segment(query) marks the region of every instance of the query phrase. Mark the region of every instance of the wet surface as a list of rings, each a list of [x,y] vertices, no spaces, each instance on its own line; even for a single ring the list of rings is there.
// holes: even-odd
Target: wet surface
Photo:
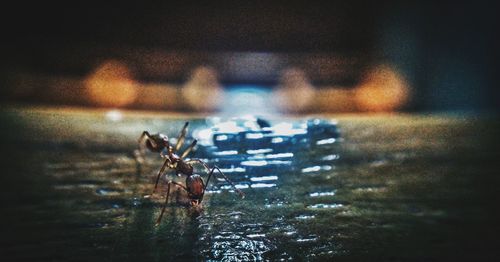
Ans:
[[[145,164],[139,167],[133,156],[137,138],[144,130],[164,132],[172,137],[176,136],[187,117],[112,113],[76,111],[7,109],[1,112],[2,127],[2,227],[1,254],[11,260],[94,261],[252,261],[409,260],[494,260],[499,217],[496,205],[498,179],[495,160],[498,147],[491,141],[499,125],[492,120],[443,116],[343,116],[338,119],[343,141],[331,141],[328,137],[317,140],[321,143],[298,150],[288,147],[273,151],[251,151],[242,157],[241,150],[229,148],[212,151],[207,161],[221,166],[224,172],[247,196],[241,200],[222,179],[211,180],[201,213],[176,205],[186,196],[180,191],[173,190],[174,199],[168,207],[160,227],[153,226],[165,199],[160,194],[150,197],[155,175],[162,163],[160,155],[148,154]],[[208,127],[203,119],[190,119],[191,131]],[[200,149],[193,156],[205,158],[207,153]]]
[[[273,122],[259,118],[248,116],[223,120],[217,117],[218,123],[214,124],[211,118],[206,119],[207,124],[193,131],[193,137],[200,141],[197,151],[193,154],[194,158],[204,159],[210,166],[217,165],[235,184],[236,188],[242,189],[251,188],[270,188],[277,187],[280,179],[300,173],[314,172],[333,169],[334,160],[339,159],[339,141],[341,141],[339,129],[336,122],[318,118],[306,120],[277,120]],[[228,182],[227,185],[219,186],[219,188],[231,188]],[[316,152],[317,156],[312,156],[310,152]],[[221,178],[219,182],[225,182]]]

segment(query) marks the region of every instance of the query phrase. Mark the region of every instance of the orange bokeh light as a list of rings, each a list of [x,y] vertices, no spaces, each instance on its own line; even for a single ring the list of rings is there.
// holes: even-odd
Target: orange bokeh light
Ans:
[[[354,90],[354,99],[359,110],[364,111],[372,111],[376,112],[385,111],[391,111],[399,109],[405,104],[409,97],[409,87],[403,76],[392,67],[388,65],[380,65],[369,71],[362,83]]]
[[[115,60],[108,60],[103,63],[85,79],[85,85],[87,93],[91,99],[91,103],[101,106],[110,107],[121,107],[126,106],[134,102],[138,94],[137,83],[133,80],[131,72],[125,64]]]

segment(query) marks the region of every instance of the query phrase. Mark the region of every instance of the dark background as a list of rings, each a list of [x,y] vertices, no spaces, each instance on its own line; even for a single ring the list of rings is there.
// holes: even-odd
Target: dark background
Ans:
[[[81,3],[48,4],[44,3],[16,3],[12,6],[2,8],[1,72],[5,76],[17,71],[64,75],[85,75],[92,67],[91,56],[124,56],[130,50],[151,50],[212,53],[223,52],[266,52],[284,54],[330,54],[358,61],[347,78],[330,79],[332,83],[355,83],[368,65],[387,61],[397,66],[410,82],[414,90],[414,96],[407,110],[431,111],[436,110],[461,110],[470,111],[497,110],[496,101],[498,93],[496,86],[498,62],[497,16],[495,4],[479,1],[471,1],[466,3],[442,2],[355,1],[303,2],[272,1],[242,2],[203,2],[197,3],[181,1],[151,4],[114,2],[98,3],[85,1]],[[186,73],[177,76],[155,77],[154,81],[178,81],[186,77]],[[82,58],[68,55],[82,53]],[[148,75],[144,74],[143,78],[147,81]]]
[[[280,190],[248,194],[247,200],[234,202],[245,210],[243,220],[254,225],[256,219],[271,230],[281,216],[303,226],[301,232],[320,235],[319,241],[302,248],[289,238],[276,243],[279,253],[269,256],[277,258],[285,248],[298,257],[322,249],[348,251],[334,255],[341,260],[470,260],[496,261],[499,229],[498,194],[498,122],[466,113],[498,112],[498,22],[496,5],[480,1],[464,3],[448,2],[344,1],[314,2],[267,1],[246,3],[208,3],[164,2],[160,4],[96,3],[87,1],[77,4],[68,2],[58,4],[20,2],[0,8],[0,102],[38,104],[40,97],[27,101],[6,95],[15,87],[9,85],[9,77],[28,75],[82,79],[104,60],[116,59],[132,66],[137,82],[183,83],[189,75],[189,68],[162,75],[149,72],[143,61],[156,60],[166,54],[185,56],[194,66],[219,59],[221,63],[233,53],[291,56],[298,66],[311,70],[310,65],[323,66],[340,73],[327,80],[310,79],[316,87],[322,84],[354,89],[369,66],[388,63],[402,72],[411,85],[413,97],[404,110],[421,113],[446,111],[454,114],[347,115],[339,117],[342,136],[339,163],[324,175],[282,176],[290,181]],[[130,113],[112,110],[107,111],[60,108],[5,107],[0,103],[0,153],[2,209],[0,255],[14,259],[62,261],[69,260],[169,260],[193,256],[193,249],[209,250],[202,255],[209,258],[212,234],[195,223],[182,221],[181,216],[171,218],[158,235],[151,224],[160,205],[136,204],[137,196],[148,195],[159,164],[151,154],[150,175],[137,176],[137,167],[132,152],[137,146],[137,136],[144,130],[159,131],[175,137],[184,121],[198,122],[191,115]],[[297,223],[295,215],[311,213],[304,204],[311,192],[340,188],[332,200],[345,200],[360,212],[350,220],[337,219],[335,210],[321,212],[318,223]],[[211,224],[234,207],[225,205],[234,198],[225,195],[210,203]],[[252,77],[243,80],[227,74],[220,79],[223,84],[249,81],[271,88],[277,80]],[[323,158],[323,151],[304,150],[298,159],[308,166]],[[278,205],[282,200],[286,208],[261,212],[265,204]],[[228,232],[244,232],[243,223],[235,223]],[[40,84],[35,96],[44,92],[46,86]],[[357,188],[375,191],[359,195]],[[121,222],[122,213],[133,214]],[[115,179],[123,179],[124,183],[114,184]],[[107,191],[116,195],[102,196]],[[316,57],[309,65],[308,57]]]

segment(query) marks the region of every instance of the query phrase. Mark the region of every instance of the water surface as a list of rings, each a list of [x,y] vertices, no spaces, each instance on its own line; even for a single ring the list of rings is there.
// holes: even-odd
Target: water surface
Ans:
[[[264,158],[264,165],[254,162],[224,167],[224,171],[247,195],[241,200],[224,181],[213,180],[204,201],[204,209],[201,214],[177,205],[175,199],[184,197],[176,192],[160,226],[154,225],[164,200],[161,195],[150,197],[155,175],[162,162],[158,155],[149,154],[145,164],[139,167],[133,156],[138,135],[144,130],[176,136],[185,120],[191,120],[192,130],[205,125],[204,120],[178,115],[146,115],[127,113],[116,118],[97,111],[9,108],[1,111],[2,207],[2,237],[0,249],[2,256],[14,260],[59,261],[261,261],[404,260],[494,260],[498,229],[496,153],[497,147],[493,139],[498,126],[493,120],[439,116],[400,115],[392,116],[342,116],[338,118],[344,141],[272,158]]]

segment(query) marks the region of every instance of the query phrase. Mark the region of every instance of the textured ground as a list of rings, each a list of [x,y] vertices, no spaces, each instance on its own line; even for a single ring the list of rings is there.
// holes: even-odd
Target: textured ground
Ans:
[[[153,176],[161,164],[159,157],[151,154],[144,166],[139,167],[133,157],[137,137],[144,130],[161,131],[175,137],[185,120],[190,120],[194,129],[206,124],[202,118],[178,114],[148,114],[136,112],[115,113],[74,109],[10,108],[0,110],[2,205],[0,253],[11,260],[152,261],[206,260],[243,261],[268,260],[386,260],[436,261],[445,259],[462,260],[494,260],[498,259],[496,239],[499,232],[497,202],[499,180],[496,160],[498,123],[492,119],[443,115],[349,115],[337,116],[343,139],[341,143],[294,155],[296,168],[285,174],[280,174],[275,187],[243,189],[247,197],[242,200],[227,190],[207,194],[203,213],[199,216],[187,209],[172,204],[168,208],[162,224],[158,227],[153,226],[162,204],[162,197],[143,198],[151,192]],[[248,177],[264,175],[248,173]],[[318,159],[322,159],[322,165],[316,165]]]

